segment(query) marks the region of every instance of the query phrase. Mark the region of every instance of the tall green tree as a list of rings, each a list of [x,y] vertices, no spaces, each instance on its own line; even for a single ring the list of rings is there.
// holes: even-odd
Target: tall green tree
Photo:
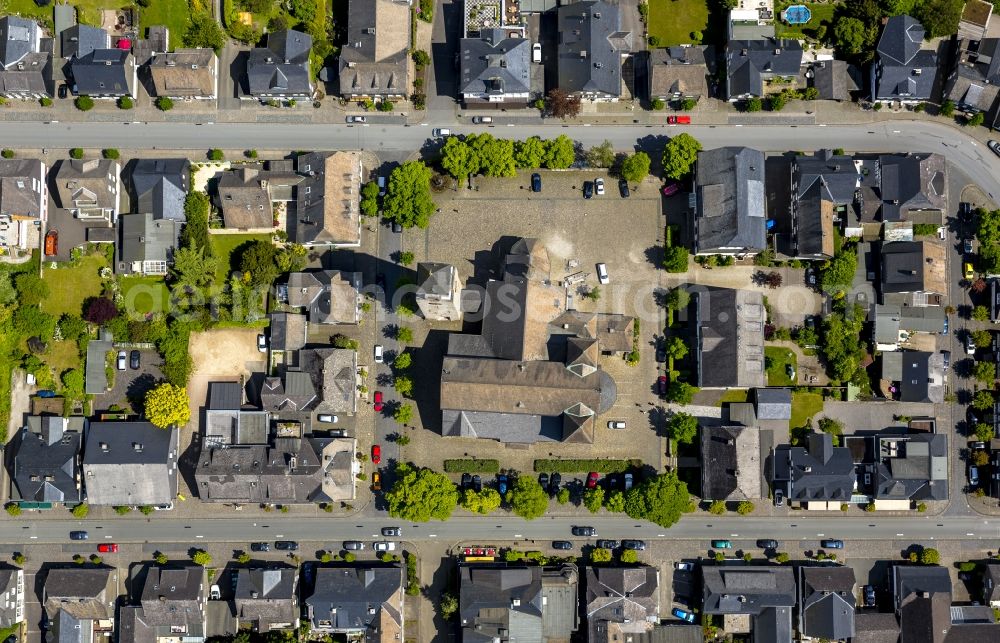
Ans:
[[[588,166],[595,168],[608,168],[612,166],[615,160],[615,151],[613,145],[608,139],[599,144],[589,149],[586,156]]]
[[[836,21],[833,32],[833,42],[838,52],[844,57],[857,57],[862,56],[870,58],[870,51],[874,44],[877,34],[877,26],[873,24],[866,24],[857,18],[845,17]]]
[[[387,193],[383,205],[386,218],[397,223],[405,228],[415,227],[426,228],[436,207],[430,193],[431,172],[422,161],[409,161],[394,169],[390,176]]]
[[[544,161],[544,167],[551,169],[565,169],[570,167],[574,162],[576,157],[575,142],[564,134],[545,142],[546,150]]]
[[[274,282],[278,275],[277,259],[279,252],[272,242],[258,239],[243,244],[236,249],[239,254],[239,267],[242,272],[249,275],[247,279],[250,284],[258,286],[268,286]]]
[[[175,250],[173,265],[171,269],[171,275],[180,285],[198,287],[208,285],[214,281],[218,262],[214,257],[206,257],[204,249],[200,247],[183,247]]]
[[[512,140],[496,138],[487,133],[474,135],[467,138],[469,146],[475,151],[479,161],[479,171],[484,175],[490,177],[513,177],[516,173],[516,167],[514,157],[514,145]]]
[[[629,155],[623,160],[620,171],[621,177],[630,182],[635,183],[640,182],[648,176],[650,169],[651,161],[647,153],[639,151],[633,154]]]
[[[667,342],[666,351],[668,355],[676,360],[683,359],[688,354],[689,350],[687,345],[681,337],[674,336]]]
[[[532,520],[543,515],[548,508],[549,496],[534,478],[526,476],[518,476],[511,486],[509,493],[509,499],[512,511],[517,515],[527,520]]]
[[[546,144],[539,137],[535,136],[522,141],[516,141],[514,147],[514,152],[515,162],[518,168],[527,169],[533,169],[541,167],[544,161],[546,154]]]
[[[441,167],[460,182],[465,182],[469,176],[476,174],[479,170],[480,164],[478,153],[465,141],[456,136],[451,136],[446,139],[442,152]]]
[[[385,495],[390,515],[394,517],[417,522],[425,522],[432,519],[447,520],[456,508],[458,501],[458,492],[454,484],[447,476],[425,468],[417,468],[410,464],[400,463],[395,468],[396,480],[392,487]]]
[[[226,41],[226,36],[217,20],[209,12],[196,12],[191,14],[188,28],[183,37],[185,47],[196,48],[212,48],[218,53]]]
[[[662,527],[669,527],[678,521],[690,504],[690,497],[686,484],[678,479],[676,472],[672,471],[648,479],[634,487],[625,494],[625,512],[631,519],[648,520]]]
[[[957,33],[960,19],[965,5],[964,0],[921,0],[914,9],[914,17],[921,22],[925,29],[927,38],[937,38]]]
[[[667,431],[669,436],[674,439],[683,444],[688,444],[693,443],[698,434],[699,424],[697,418],[687,413],[675,413],[667,422]]]
[[[672,179],[682,179],[690,173],[697,159],[697,153],[703,149],[699,141],[687,133],[682,133],[670,139],[665,147],[662,161],[665,177]]]
[[[208,222],[210,210],[210,199],[204,192],[193,191],[186,194],[184,207],[185,223],[181,231],[180,240],[180,246],[184,248],[201,248],[207,257],[212,255],[212,249],[208,234]]]

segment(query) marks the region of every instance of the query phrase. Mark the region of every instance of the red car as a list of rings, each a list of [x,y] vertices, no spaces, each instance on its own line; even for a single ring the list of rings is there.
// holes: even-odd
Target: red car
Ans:
[[[381,450],[380,445],[377,444],[372,446],[372,453],[371,460],[373,464],[379,464],[381,460]]]
[[[657,380],[657,386],[659,394],[665,395],[667,391],[667,379],[665,375],[660,375]]]
[[[117,553],[119,550],[119,545],[112,543],[106,543],[98,545],[98,552],[107,553]]]
[[[663,195],[668,197],[673,195],[680,191],[680,184],[676,182],[672,182],[665,185],[662,189]]]
[[[679,124],[690,124],[691,120],[690,116],[683,115],[677,116],[673,115],[667,117],[667,123],[672,125]]]
[[[588,489],[592,489],[596,487],[600,475],[596,472],[590,472],[587,477],[586,486]]]
[[[380,412],[383,408],[383,396],[381,391],[375,391],[374,396],[374,403],[373,407],[375,412]]]

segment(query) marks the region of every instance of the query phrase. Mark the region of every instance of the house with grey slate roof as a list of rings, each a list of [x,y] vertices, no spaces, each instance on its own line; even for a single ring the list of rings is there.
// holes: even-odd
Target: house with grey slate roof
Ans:
[[[111,41],[108,33],[105,29],[82,24],[75,24],[59,32],[59,36],[61,40],[61,54],[63,58],[70,59],[84,57],[97,50],[111,49]]]
[[[80,416],[63,417],[55,416],[29,416],[27,426],[19,433],[11,447],[13,452],[11,477],[13,482],[11,499],[16,501],[61,503],[73,506],[81,501],[81,445],[87,422],[85,418]]]
[[[926,33],[920,22],[908,15],[899,15],[888,18],[876,48],[876,58],[871,67],[871,99],[875,101],[909,103],[917,103],[931,99],[938,68],[938,56],[935,50],[923,48],[923,43]]]
[[[407,97],[410,90],[409,56],[410,40],[410,2],[395,0],[350,0],[348,11],[347,38],[338,58],[340,95],[351,100],[366,98],[377,100],[393,100]]]
[[[872,487],[860,489],[874,498],[877,508],[880,500],[909,500],[915,502],[934,500],[947,500],[949,496],[948,481],[948,441],[946,435],[929,433],[875,435],[870,438],[873,462],[864,464],[865,472],[872,471]]]
[[[1000,606],[1000,564],[993,563],[989,563],[983,566],[982,585],[982,598],[983,604],[988,605],[995,608]]]
[[[773,79],[780,79],[785,81],[774,86],[775,91],[780,91],[800,76],[803,52],[801,44],[796,40],[788,40],[771,38],[749,40],[728,40],[725,50],[726,74],[724,86],[725,99],[732,102],[752,97],[762,97],[771,92],[768,83]]]
[[[753,291],[710,287],[694,292],[692,297],[696,317],[692,327],[697,373],[697,386],[701,388],[753,388],[766,386],[764,351],[764,327],[766,316],[762,293]]]
[[[113,224],[117,221],[120,209],[121,189],[120,166],[116,161],[109,159],[72,159],[59,161],[58,166],[55,170],[54,182],[56,189],[57,204],[71,213],[75,218],[87,220],[104,220]]]
[[[62,643],[91,643],[98,640],[110,640],[114,633],[116,603],[119,593],[119,580],[117,570],[106,566],[87,567],[75,566],[71,568],[51,568],[46,574],[42,591],[41,601],[48,624],[47,633],[52,635],[52,640]]]
[[[25,620],[24,602],[25,598],[24,571],[20,568],[4,564],[0,566],[0,627],[8,628]]]
[[[299,623],[298,590],[299,577],[297,568],[274,563],[265,567],[243,568],[236,570],[237,577],[234,592],[234,605],[238,622],[241,626],[249,625],[254,632],[265,633],[273,631],[298,629]]]
[[[179,243],[179,237],[183,222],[173,219],[156,219],[152,213],[121,215],[118,223],[120,238],[116,249],[118,255],[115,266],[115,273],[125,275],[135,274],[165,276],[173,260],[173,254]]]
[[[755,426],[704,426],[700,426],[701,454],[701,494],[704,499],[731,501],[754,500],[764,497],[766,491],[762,488],[761,431]]]
[[[44,37],[41,29],[37,22],[15,16],[6,16],[0,19],[0,96],[18,99],[38,99],[52,95],[51,83],[52,69],[52,41]]]
[[[754,639],[771,643],[790,643],[792,639],[792,613],[797,598],[794,571],[787,567],[740,566],[736,567],[703,565],[701,569],[703,582],[702,613],[723,617],[723,629],[730,634],[753,633]]]
[[[808,448],[786,445],[780,445],[775,448],[772,458],[772,483],[775,491],[781,490],[789,502],[807,509],[810,501],[823,505],[828,502],[849,502],[857,479],[853,458],[849,448],[833,446],[833,436],[827,433],[812,433],[808,439]]]
[[[888,574],[895,615],[898,620],[900,642],[917,641],[929,643],[973,643],[996,640],[1000,637],[1000,623],[996,623],[991,608],[983,606],[952,606],[953,596],[951,578],[947,568],[936,566],[917,566],[896,564],[891,567]]]
[[[883,244],[881,248],[881,293],[882,303],[887,305],[938,306],[943,305],[948,289],[945,247],[933,241],[900,241]]]
[[[660,626],[660,601],[659,568],[649,566],[620,567],[603,565],[599,567],[588,566],[586,570],[586,593],[584,610],[586,615],[589,633],[588,641],[592,643],[607,643],[630,640],[642,641]],[[671,640],[652,637],[647,640]]]
[[[48,188],[46,178],[46,165],[41,161],[33,159],[1,159],[0,164],[0,223],[6,224],[6,229],[0,230],[0,238],[6,246],[28,250],[38,246],[37,236],[41,234],[42,225],[48,220]]]
[[[898,391],[898,400],[908,402],[943,403],[945,391],[945,370],[942,356],[939,352],[913,351],[886,352],[881,355],[882,364],[881,379],[895,384]]]
[[[1000,43],[1000,38],[973,39],[960,40],[954,66],[950,69],[944,84],[944,99],[952,101],[958,109],[970,113],[983,113],[985,126],[995,128],[1000,116]]]
[[[151,213],[154,219],[169,219],[181,222],[185,222],[184,205],[190,185],[190,160],[178,158],[176,159],[141,159],[135,162],[131,175],[131,183],[133,194],[137,204],[135,210],[140,213]]]
[[[462,287],[456,268],[449,264],[433,262],[422,262],[417,265],[417,290],[415,296],[418,306],[423,317],[429,320],[440,320],[457,321],[462,319],[461,295]]]
[[[294,186],[294,198],[287,215],[287,231],[291,242],[307,246],[358,247],[361,241],[360,192],[364,171],[361,155],[359,151],[338,151],[334,152],[313,152],[297,155],[295,159],[295,170],[303,179]]]
[[[282,353],[293,354],[306,345],[308,336],[308,324],[306,315],[293,313],[276,312],[269,315],[271,321],[269,327],[270,337],[269,348],[272,353]],[[292,361],[287,355],[285,363]]]
[[[525,108],[531,98],[531,41],[522,37],[509,37],[502,28],[480,30],[479,37],[463,37],[459,43],[460,66],[459,92],[467,108],[483,107],[492,108]]]
[[[766,193],[764,187],[765,161],[763,152],[745,147],[723,147],[698,153],[695,176],[696,205],[692,213],[693,247],[695,254],[753,255],[767,248],[766,209]]]
[[[115,99],[125,96],[135,97],[137,84],[137,70],[134,59],[129,51],[118,49],[97,49],[85,55],[74,57],[70,64],[70,71],[73,80],[72,89],[74,95],[86,95],[96,99]]]
[[[148,422],[101,421],[91,423],[86,440],[83,462],[84,484],[88,503],[92,505],[123,505],[136,506],[172,503],[177,494],[178,476],[177,465],[179,456],[177,428],[161,429]]]
[[[270,431],[270,418],[268,413],[244,404],[243,388],[239,382],[209,381],[207,402],[204,412],[204,444],[218,446],[261,444],[267,444]]]
[[[290,307],[302,309],[308,316],[310,324],[357,324],[359,319],[359,292],[361,285],[361,273],[351,273],[343,271],[324,270],[316,271],[289,273],[285,291],[287,303]]]
[[[403,598],[403,569],[398,563],[390,564],[369,563],[345,567],[320,567],[316,569],[314,585],[310,594],[304,598],[305,612],[309,621],[311,632],[321,634],[338,634],[350,637],[362,637],[366,643],[393,643],[404,639]]]
[[[908,346],[913,334],[939,334],[943,331],[946,314],[944,308],[939,306],[915,307],[896,304],[873,304],[870,317],[874,323],[874,337],[877,351],[898,351],[902,346]]]
[[[623,57],[632,51],[632,32],[622,31],[619,7],[600,0],[587,0],[582,2],[564,4],[557,9],[557,87],[568,94],[578,96],[583,100],[617,102],[622,93],[622,71]]]
[[[148,566],[138,605],[121,606],[118,627],[119,643],[155,643],[163,639],[204,640],[206,636],[206,609],[208,598],[206,569],[198,565],[185,565],[177,567]]]
[[[945,214],[948,210],[947,188],[948,180],[945,159],[939,154],[909,154],[880,155],[873,170],[862,184],[864,201],[871,201],[878,209],[882,221],[910,221],[916,223],[932,223],[943,226]]]
[[[843,60],[821,60],[808,65],[805,69],[805,75],[809,85],[818,91],[818,98],[822,100],[851,101],[861,88],[863,80],[859,69]]]
[[[709,95],[708,78],[714,74],[715,62],[715,47],[694,45],[652,49],[648,52],[647,65],[648,94],[651,100],[660,99],[664,101],[671,101],[689,99],[698,100]]]
[[[260,402],[264,410],[277,414],[297,413],[308,411],[318,414],[355,413],[357,409],[356,380],[357,364],[357,351],[328,347],[300,348],[296,365],[288,366],[278,375],[264,378],[260,391]]]
[[[266,46],[252,49],[247,58],[245,95],[240,98],[266,101],[273,98],[290,99],[308,99],[313,95],[314,88],[310,63],[310,54],[312,46],[312,37],[305,33],[288,29],[268,34]]]
[[[754,401],[756,418],[760,421],[790,421],[792,413],[792,396],[789,388],[754,388],[752,395]]]
[[[846,222],[850,208],[859,195],[862,176],[853,159],[845,155],[836,155],[830,150],[821,150],[812,155],[796,155],[791,162],[791,192],[790,209],[792,225],[791,238],[796,258],[820,260],[832,258],[834,254],[834,236],[842,222]]]
[[[557,566],[547,567],[518,564],[495,563],[491,564],[460,564],[459,569],[459,614],[463,643],[490,643],[501,637],[522,641],[569,640],[578,627],[578,599],[579,571],[575,565],[568,563]]]
[[[805,637],[833,641],[850,640],[855,634],[856,583],[854,570],[850,567],[825,565],[817,567],[802,566],[798,568],[798,631]]]

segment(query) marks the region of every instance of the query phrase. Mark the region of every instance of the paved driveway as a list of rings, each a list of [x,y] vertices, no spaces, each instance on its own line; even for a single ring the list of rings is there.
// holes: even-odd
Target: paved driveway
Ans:
[[[139,369],[116,370],[114,387],[108,392],[95,398],[95,409],[107,409],[116,404],[125,410],[131,408],[133,413],[142,414],[145,394],[164,378],[160,369],[164,359],[154,350],[142,350]],[[126,349],[127,355],[131,351]]]

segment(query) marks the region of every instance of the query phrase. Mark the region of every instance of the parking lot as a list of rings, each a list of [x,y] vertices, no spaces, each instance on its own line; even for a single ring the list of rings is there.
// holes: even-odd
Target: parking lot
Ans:
[[[153,349],[140,350],[139,368],[133,368],[129,362],[132,349],[118,349],[125,351],[126,370],[118,370],[117,357],[115,359],[115,375],[113,388],[105,394],[98,396],[95,401],[95,408],[105,410],[117,405],[121,408],[139,414],[143,413],[145,394],[164,378],[159,368],[163,362],[162,357]],[[115,351],[116,357],[119,351]]]

